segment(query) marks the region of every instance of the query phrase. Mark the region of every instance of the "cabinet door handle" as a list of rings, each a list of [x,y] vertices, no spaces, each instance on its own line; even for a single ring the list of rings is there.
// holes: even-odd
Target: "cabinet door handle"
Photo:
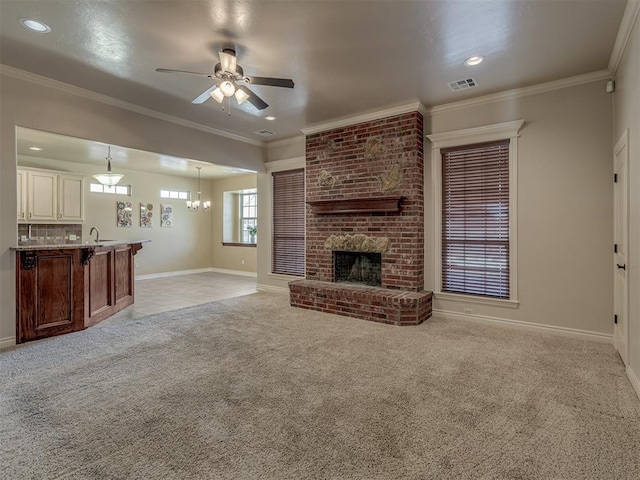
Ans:
[[[60,211],[59,215],[59,218],[62,219],[62,213]]]
[[[31,218],[32,217],[32,213],[30,212],[29,214],[29,218]]]

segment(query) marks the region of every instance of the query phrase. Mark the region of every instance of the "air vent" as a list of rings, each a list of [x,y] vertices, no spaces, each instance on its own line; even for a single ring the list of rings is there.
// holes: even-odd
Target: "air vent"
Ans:
[[[276,133],[269,130],[263,129],[255,132],[253,133],[266,137],[275,135]]]
[[[458,91],[475,87],[478,85],[474,78],[469,78],[461,80],[452,82],[448,84],[452,91]]]

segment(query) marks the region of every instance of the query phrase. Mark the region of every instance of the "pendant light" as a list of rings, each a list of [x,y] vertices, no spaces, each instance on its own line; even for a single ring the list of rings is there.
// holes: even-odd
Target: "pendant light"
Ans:
[[[108,163],[107,164],[107,173],[104,173],[93,175],[94,178],[103,185],[109,186],[113,186],[117,184],[121,179],[125,175],[119,174],[113,174],[111,170],[110,146],[108,146],[108,154],[106,159]]]
[[[200,178],[200,173],[201,167],[196,167],[198,171],[197,184],[197,200],[193,201],[191,199],[186,201],[187,207],[189,211],[197,212],[201,206],[203,211],[207,211],[210,207],[211,203],[210,201],[201,201]]]

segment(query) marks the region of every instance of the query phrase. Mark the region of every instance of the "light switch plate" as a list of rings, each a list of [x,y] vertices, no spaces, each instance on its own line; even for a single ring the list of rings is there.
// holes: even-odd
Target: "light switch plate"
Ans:
[[[77,240],[77,236],[72,234],[69,235],[69,240],[73,241]]]

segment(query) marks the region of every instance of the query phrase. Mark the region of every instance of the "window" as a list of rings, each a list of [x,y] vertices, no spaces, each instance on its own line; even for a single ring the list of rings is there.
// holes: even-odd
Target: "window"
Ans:
[[[97,183],[90,183],[90,192],[97,193],[101,193],[121,195],[131,196],[131,185],[120,185],[110,186],[104,185]]]
[[[188,200],[189,196],[188,192],[184,191],[165,190],[161,190],[160,193],[160,197],[163,198],[177,199]]]
[[[435,298],[502,306],[514,308],[518,306],[517,293],[517,143],[519,131],[525,120],[517,120],[498,124],[427,135],[432,144],[432,176],[436,216],[434,224],[435,256]]]
[[[442,226],[441,231],[442,291],[506,299],[510,299],[509,184],[509,140],[441,149],[442,163]]]
[[[223,192],[223,200],[222,204],[223,212],[222,224],[223,236],[222,243],[226,246],[237,246],[256,247],[257,234],[254,230],[254,235],[250,235],[252,226],[257,230],[257,192],[256,188],[248,188],[248,189],[229,191]]]
[[[273,224],[272,273],[289,275],[304,276],[305,272],[305,188],[304,169],[272,172]]]
[[[240,225],[241,229],[240,234],[241,242],[246,243],[256,243],[256,233],[252,234],[252,227],[254,232],[257,224],[257,193],[246,193],[239,195],[240,201]]]

